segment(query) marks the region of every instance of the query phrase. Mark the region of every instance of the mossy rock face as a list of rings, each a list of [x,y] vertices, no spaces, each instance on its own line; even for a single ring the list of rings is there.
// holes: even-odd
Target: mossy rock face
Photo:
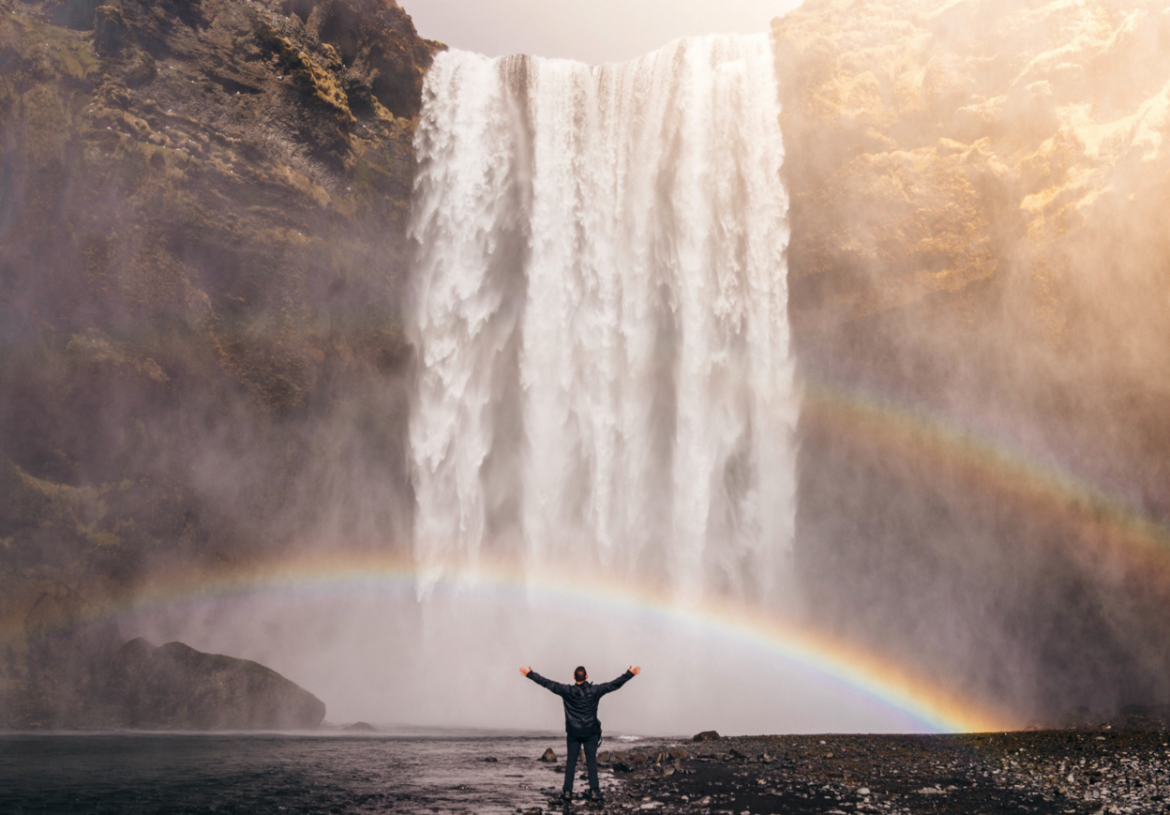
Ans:
[[[89,31],[95,28],[98,7],[102,7],[103,0],[43,0],[43,2],[25,4],[38,7],[40,13],[55,25],[82,31]]]
[[[406,233],[415,162],[412,144],[423,76],[438,45],[419,39],[407,14],[393,2],[282,3],[275,0],[0,2],[0,485],[0,561],[0,611],[15,627],[49,585],[64,585],[98,606],[162,568],[204,566],[268,555],[304,538],[400,541],[410,525],[405,453],[410,355],[401,324],[411,248]],[[0,690],[28,684],[27,648],[14,643],[11,659],[0,657]],[[356,510],[377,494],[373,514]],[[336,517],[369,519],[338,527]]]
[[[332,3],[309,9],[307,26],[296,14],[284,17],[281,4],[232,3],[124,3],[97,7],[99,53],[90,39],[26,14],[9,14],[0,27],[6,71],[4,100],[13,113],[5,119],[5,279],[17,283],[7,331],[35,331],[50,326],[98,327],[176,319],[207,332],[224,371],[259,398],[263,408],[281,413],[305,405],[326,338],[308,327],[322,309],[338,313],[358,304],[396,311],[408,260],[405,220],[413,174],[412,136],[421,76],[435,46],[419,41],[403,11],[392,3]],[[242,328],[261,347],[280,346],[277,353],[233,353],[217,334]],[[394,113],[380,102],[374,84],[403,82],[402,94],[416,101]],[[405,60],[392,75],[384,55],[393,51]],[[361,118],[350,109],[349,91],[362,96]],[[264,338],[246,326],[264,321]],[[287,386],[253,386],[277,378]]]
[[[95,8],[91,15],[95,46],[102,53],[112,55],[116,54],[126,42],[127,36],[125,19],[119,7],[110,5],[100,5]]]
[[[392,0],[285,0],[281,7],[288,13],[297,15],[317,38],[332,45],[344,65],[343,77],[350,103],[361,107],[381,105],[398,117],[413,118],[419,113],[424,68],[429,64],[429,52],[434,44],[413,42],[409,34],[413,33],[409,20]]]

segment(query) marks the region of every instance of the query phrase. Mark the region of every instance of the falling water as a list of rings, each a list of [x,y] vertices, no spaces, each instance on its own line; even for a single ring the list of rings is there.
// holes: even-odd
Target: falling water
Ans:
[[[421,367],[411,429],[416,498],[415,554],[424,575],[471,567],[487,553],[541,566],[597,568],[670,587],[680,598],[721,591],[752,599],[783,594],[794,524],[793,392],[786,291],[787,197],[779,176],[784,154],[770,41],[763,35],[688,38],[630,63],[600,66],[525,57],[493,59],[454,50],[439,55],[427,77],[416,143],[419,161],[412,230],[418,245],[412,327]]]

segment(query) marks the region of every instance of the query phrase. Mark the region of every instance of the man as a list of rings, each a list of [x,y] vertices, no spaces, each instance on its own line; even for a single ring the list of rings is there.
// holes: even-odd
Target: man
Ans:
[[[591,798],[595,801],[601,801],[596,762],[596,756],[601,737],[601,725],[597,717],[598,706],[602,696],[616,690],[640,672],[640,667],[631,667],[621,676],[610,682],[598,685],[588,682],[588,675],[584,667],[578,666],[574,672],[575,685],[571,685],[554,682],[545,678],[528,668],[520,667],[520,673],[563,698],[567,736],[567,753],[562,799],[571,800],[575,772],[579,751],[583,748],[585,754]]]

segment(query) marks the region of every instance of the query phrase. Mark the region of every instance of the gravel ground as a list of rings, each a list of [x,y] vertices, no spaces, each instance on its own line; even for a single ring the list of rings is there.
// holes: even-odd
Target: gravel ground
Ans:
[[[1099,815],[1126,813],[1170,813],[1170,735],[1164,732],[1062,730],[950,736],[869,736],[847,735],[733,737],[702,742],[666,741],[643,743],[626,752],[599,753],[606,801],[602,807],[577,799],[568,808],[610,812],[639,811],[661,813],[780,813],[846,815],[857,813],[1013,813],[1049,813]],[[553,798],[560,789],[558,765],[555,785],[548,788],[551,812],[565,806]],[[583,775],[576,787],[578,793],[587,787]]]

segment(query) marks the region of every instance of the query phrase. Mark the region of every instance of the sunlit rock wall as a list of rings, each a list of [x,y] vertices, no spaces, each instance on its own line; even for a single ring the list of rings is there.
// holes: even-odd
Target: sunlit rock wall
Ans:
[[[410,256],[405,234],[414,169],[412,142],[424,72],[439,45],[419,39],[408,15],[392,0],[234,0],[0,1],[0,617],[7,628],[38,628],[28,609],[65,618],[161,568],[245,559],[267,550],[321,544],[390,545],[411,526],[404,453],[409,354],[398,313]],[[36,685],[37,662],[6,637],[0,668],[0,694]]]
[[[807,395],[802,422],[797,548],[815,614],[960,686],[1031,715],[1053,717],[1076,704],[1099,708],[1170,695],[1165,669],[1170,643],[1166,620],[1165,528],[1170,519],[1170,234],[1170,151],[1164,141],[1170,124],[1170,12],[1162,3],[1119,0],[1115,2],[841,2],[811,0],[774,24],[792,207],[790,278],[792,325]]]

